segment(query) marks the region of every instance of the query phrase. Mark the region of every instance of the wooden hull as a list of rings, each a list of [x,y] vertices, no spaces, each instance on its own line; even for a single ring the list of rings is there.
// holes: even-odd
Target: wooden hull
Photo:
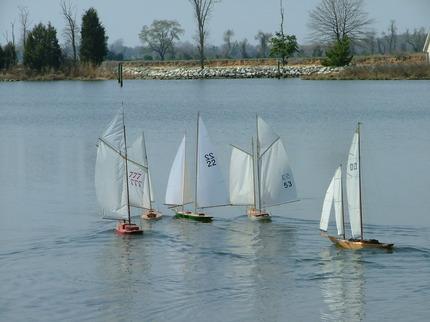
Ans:
[[[213,218],[214,217],[208,216],[207,216],[203,213],[196,213],[185,211],[176,211],[175,216],[175,218],[188,219],[201,222],[211,222]]]
[[[336,246],[342,248],[355,250],[358,249],[392,249],[394,244],[380,243],[379,241],[373,240],[351,240],[339,239],[333,236],[328,236],[328,239],[333,242]]]
[[[161,219],[163,215],[159,212],[153,209],[150,209],[141,215],[141,218],[145,220],[159,220]]]
[[[118,222],[115,230],[117,234],[122,235],[138,235],[143,234],[143,230],[138,226],[136,224],[124,222]]]
[[[255,220],[271,220],[271,217],[269,213],[263,210],[252,208],[248,208],[247,210],[247,214],[250,219]]]

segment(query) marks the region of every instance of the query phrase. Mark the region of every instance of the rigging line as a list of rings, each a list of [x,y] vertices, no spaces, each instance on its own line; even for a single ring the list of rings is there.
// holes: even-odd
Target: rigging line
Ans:
[[[232,144],[229,145],[232,146],[232,147],[237,149],[246,154],[250,156],[252,156],[251,153],[248,152],[243,149],[236,146]]]
[[[264,152],[260,154],[259,158],[261,159],[266,152],[278,141],[282,138],[278,137],[275,141],[272,142]]]
[[[301,201],[301,199],[298,199],[294,200],[281,203],[264,206],[267,208],[274,207],[274,206],[278,206],[286,204],[293,203]]]
[[[105,144],[112,150],[122,157],[124,160],[125,158],[125,156],[111,145],[101,138],[98,139]],[[131,159],[127,158],[127,161],[136,165],[143,168],[148,171],[148,167],[141,164]]]
[[[209,206],[203,207],[198,207],[198,209],[214,208],[220,207],[231,206],[231,204],[224,204],[222,205]]]
[[[186,205],[192,204],[194,202],[187,202],[189,203],[175,205],[171,204],[163,204],[169,208],[167,209],[170,209],[178,207],[182,207]]]

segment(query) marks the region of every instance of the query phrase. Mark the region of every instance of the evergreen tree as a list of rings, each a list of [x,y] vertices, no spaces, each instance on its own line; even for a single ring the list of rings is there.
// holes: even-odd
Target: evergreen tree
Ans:
[[[85,13],[82,18],[81,36],[80,51],[80,57],[81,61],[85,62],[89,62],[98,65],[102,62],[107,55],[108,51],[107,44],[107,40],[108,38],[105,34],[105,29],[100,22],[96,10],[93,8],[89,8]]]
[[[321,63],[325,66],[338,66],[336,67],[348,65],[351,61],[353,57],[351,51],[351,47],[350,40],[348,36],[344,36],[341,40],[336,40],[332,46],[326,51],[326,59]]]
[[[17,64],[17,56],[15,47],[12,42],[10,42],[4,47],[3,54],[3,67],[7,69]]]
[[[297,40],[295,35],[284,35],[283,32],[277,32],[274,37],[270,39],[271,46],[270,57],[277,57],[281,59],[283,65],[287,64],[287,58],[293,54],[298,51],[298,45]]]
[[[46,27],[41,23],[39,23],[28,34],[24,50],[24,65],[34,70],[41,71],[50,68],[58,69],[60,67],[62,60],[62,55],[60,46],[59,46],[55,28],[49,23]]]
[[[4,54],[3,49],[0,43],[0,69],[2,69],[4,65]]]

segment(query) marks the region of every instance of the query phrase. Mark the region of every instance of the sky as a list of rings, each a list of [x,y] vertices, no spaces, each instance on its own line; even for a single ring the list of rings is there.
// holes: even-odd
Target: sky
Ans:
[[[138,35],[143,25],[150,25],[154,19],[177,20],[185,31],[182,41],[192,41],[195,34],[196,27],[191,6],[188,0],[67,0],[76,6],[78,23],[80,23],[83,12],[92,6],[96,9],[109,37],[109,44],[121,38],[126,46],[135,46],[140,45]],[[215,5],[212,15],[208,23],[209,33],[208,43],[218,45],[223,42],[223,33],[228,29],[234,30],[234,40],[241,40],[247,38],[250,43],[256,43],[254,38],[258,31],[273,32],[279,29],[279,0],[223,0]],[[374,21],[371,28],[378,32],[385,31],[391,20],[395,20],[400,32],[411,29],[422,27],[430,30],[430,0],[364,0],[366,10]],[[32,25],[39,23],[51,23],[57,30],[60,43],[64,42],[62,31],[65,25],[60,8],[60,0],[0,0],[0,44],[4,44],[7,38],[11,41],[11,22],[15,22],[15,36],[18,40],[20,30],[18,14],[18,6],[23,6],[28,8]],[[321,0],[284,0],[285,14],[285,27],[287,33],[296,35],[300,44],[309,43],[309,37],[310,31],[307,26],[309,19],[309,12],[319,4]]]

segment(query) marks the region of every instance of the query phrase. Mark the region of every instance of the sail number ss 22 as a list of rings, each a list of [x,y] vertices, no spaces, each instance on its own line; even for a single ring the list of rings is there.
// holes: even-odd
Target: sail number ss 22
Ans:
[[[216,160],[213,154],[214,153],[208,153],[204,155],[207,166],[208,167],[216,166]]]

